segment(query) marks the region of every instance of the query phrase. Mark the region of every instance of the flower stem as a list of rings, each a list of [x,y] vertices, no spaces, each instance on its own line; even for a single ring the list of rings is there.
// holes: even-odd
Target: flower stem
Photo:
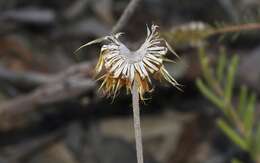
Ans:
[[[140,121],[140,113],[139,100],[138,87],[137,82],[134,81],[133,87],[132,90],[132,95],[133,113],[134,124],[135,136],[136,145],[137,159],[137,163],[143,163],[143,152],[142,141],[142,137]]]

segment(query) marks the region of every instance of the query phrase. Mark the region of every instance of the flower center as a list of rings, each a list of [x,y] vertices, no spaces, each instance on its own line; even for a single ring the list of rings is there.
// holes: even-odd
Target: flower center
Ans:
[[[138,51],[130,51],[124,44],[120,44],[119,50],[120,48],[120,54],[123,54],[125,56],[125,60],[126,60],[128,64],[133,64],[139,62],[141,62],[144,56],[145,55],[143,55],[139,53],[136,52]]]

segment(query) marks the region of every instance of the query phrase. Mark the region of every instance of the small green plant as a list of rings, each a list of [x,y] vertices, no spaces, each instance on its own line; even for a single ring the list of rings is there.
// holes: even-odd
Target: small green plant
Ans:
[[[238,55],[232,56],[230,60],[228,60],[225,51],[221,50],[217,63],[215,67],[211,66],[209,57],[206,54],[204,48],[199,48],[199,57],[200,63],[202,70],[202,78],[198,78],[196,81],[196,84],[200,92],[219,109],[220,109],[223,114],[223,117],[217,119],[217,125],[229,139],[241,149],[244,151],[248,152],[250,156],[255,162],[260,163],[260,125],[255,118],[256,110],[255,111],[256,99],[256,95],[248,91],[247,87],[243,86],[239,87],[239,97],[235,97],[234,90],[235,79],[235,75],[239,61]],[[237,163],[242,162],[235,158],[232,162]]]

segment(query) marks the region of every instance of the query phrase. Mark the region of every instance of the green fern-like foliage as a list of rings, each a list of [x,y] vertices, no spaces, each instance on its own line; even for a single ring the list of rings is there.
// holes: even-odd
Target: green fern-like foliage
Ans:
[[[229,61],[224,51],[222,50],[215,69],[209,63],[209,58],[206,54],[204,48],[200,48],[199,53],[200,64],[202,69],[202,78],[197,78],[196,84],[200,92],[219,109],[223,112],[223,117],[217,119],[217,123],[218,127],[222,130],[225,135],[239,147],[243,150],[249,153],[253,160],[259,163],[260,151],[260,125],[255,118],[256,110],[255,111],[256,100],[256,96],[254,93],[250,93],[244,85],[240,87],[238,100],[236,100],[234,93],[235,75],[239,61],[238,56],[233,56]],[[233,162],[241,162],[234,158]],[[236,104],[232,101],[239,101]]]

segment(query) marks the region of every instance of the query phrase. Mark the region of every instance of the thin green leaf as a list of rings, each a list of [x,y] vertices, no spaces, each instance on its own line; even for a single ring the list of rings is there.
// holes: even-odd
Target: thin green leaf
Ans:
[[[246,151],[248,150],[248,144],[240,137],[238,133],[233,130],[223,119],[219,119],[217,122],[218,125],[227,136],[237,145],[242,149]]]
[[[244,114],[246,107],[245,109],[246,105],[246,102],[248,94],[248,90],[246,86],[243,85],[240,89],[239,101],[238,112],[239,110],[239,115],[242,117]]]
[[[218,61],[217,70],[216,74],[217,72],[217,79],[219,82],[222,81],[224,73],[224,70],[226,62],[226,53],[224,49],[220,51],[222,52],[221,53]]]
[[[230,103],[231,101],[231,99],[233,91],[234,83],[235,74],[238,64],[238,60],[239,62],[238,56],[234,56],[233,58],[232,56],[231,63],[228,69],[227,80],[224,91],[224,95],[225,101],[226,103]]]
[[[235,158],[233,159],[232,159],[231,163],[243,163],[243,162]]]
[[[202,94],[206,97],[214,104],[221,109],[223,109],[223,103],[222,100],[221,100],[215,95],[210,90],[202,81],[201,79],[197,79],[196,82],[197,87],[198,87]],[[221,110],[223,111],[225,110]]]
[[[256,98],[255,94],[251,94],[251,97],[250,95],[249,100],[244,114],[243,121],[248,138],[249,137],[250,137],[252,132],[254,119],[254,113]]]
[[[241,32],[236,32],[236,33],[232,35],[231,40],[231,42],[235,42],[237,39],[241,34]]]
[[[260,155],[260,125],[259,123],[256,129],[255,140],[255,155]]]
[[[215,82],[216,82],[212,72],[213,72],[211,67],[209,67],[209,59],[206,55],[205,51],[205,47],[204,49],[203,47],[199,49],[199,55],[200,63],[202,67],[202,73],[204,78],[211,88],[211,89],[215,89]]]
[[[200,63],[203,68],[206,66],[207,66],[207,59],[206,61],[207,57],[206,59],[205,49],[206,48],[203,47],[199,48],[199,52],[198,50],[199,55],[199,59]]]
[[[220,36],[217,41],[220,42],[224,41],[226,37],[227,34],[223,33],[225,34],[220,35]]]

